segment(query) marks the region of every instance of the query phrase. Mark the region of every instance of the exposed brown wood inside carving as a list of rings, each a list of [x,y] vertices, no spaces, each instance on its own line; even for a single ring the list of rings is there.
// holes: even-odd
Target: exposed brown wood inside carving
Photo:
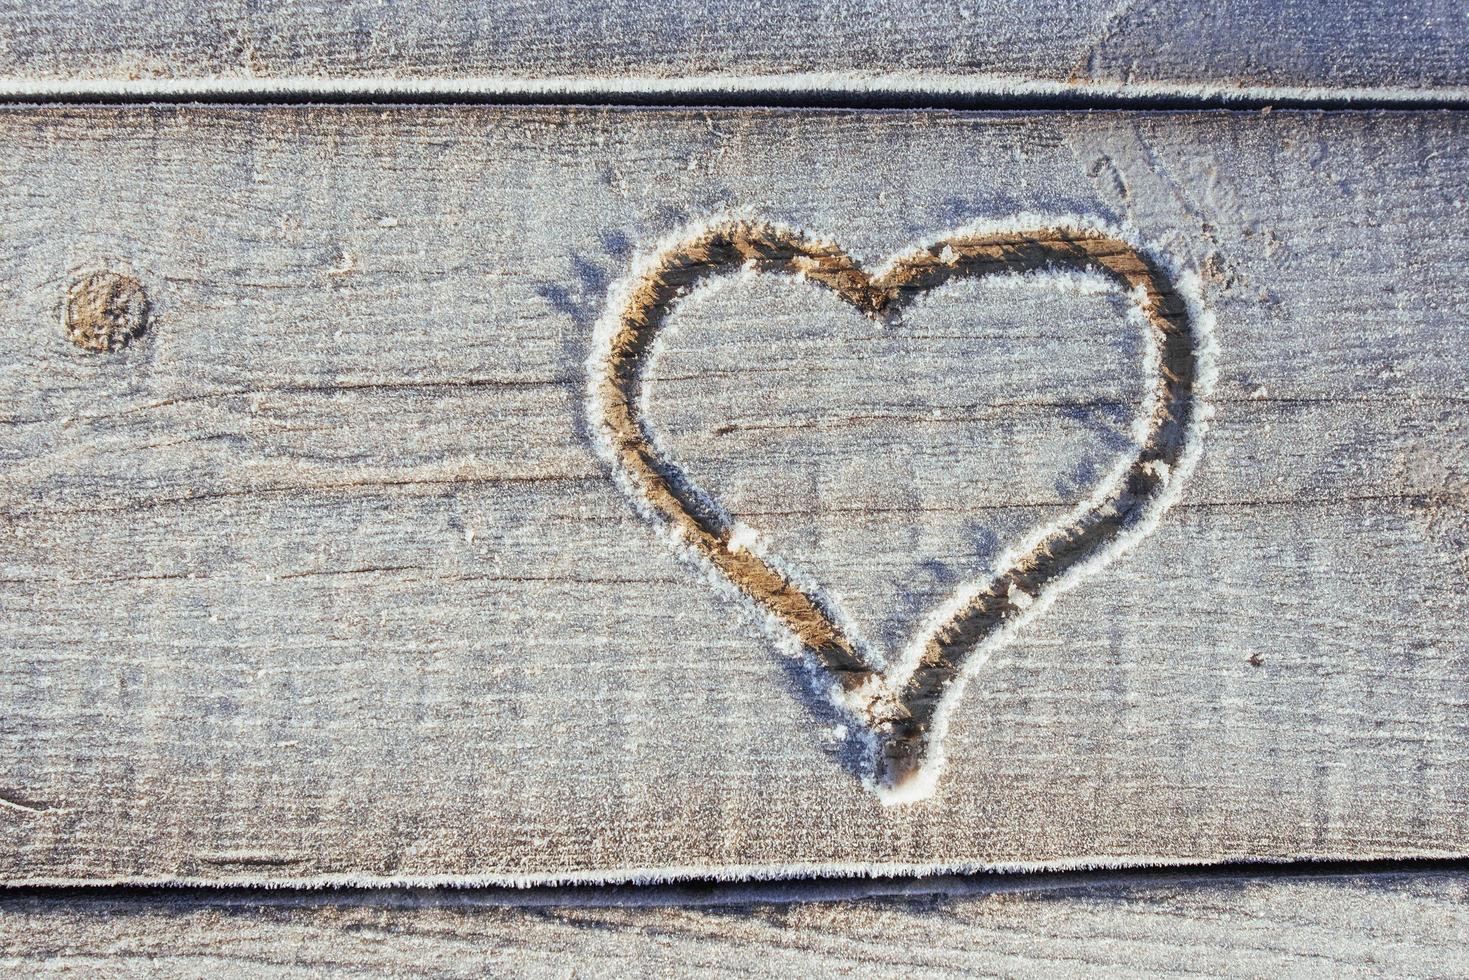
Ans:
[[[1183,458],[1196,421],[1199,341],[1184,302],[1157,264],[1129,244],[1098,232],[1058,228],[948,238],[899,260],[880,276],[871,277],[845,252],[794,232],[758,223],[734,222],[712,227],[666,255],[629,291],[598,391],[614,453],[654,508],[704,557],[793,632],[813,658],[850,692],[867,699],[862,720],[878,738],[875,778],[884,786],[900,787],[922,768],[938,708],[971,653],[1066,573],[1099,554],[1128,529],[1144,520]],[[1124,475],[1091,509],[1046,533],[1039,544],[985,586],[927,640],[918,663],[906,678],[884,675],[862,655],[818,596],[808,594],[756,554],[731,542],[732,525],[719,507],[656,449],[651,430],[639,410],[643,371],[657,334],[682,296],[698,281],[748,267],[763,273],[797,275],[832,290],[863,314],[895,318],[914,296],[954,280],[1045,270],[1099,272],[1139,298],[1158,354],[1145,440]]]

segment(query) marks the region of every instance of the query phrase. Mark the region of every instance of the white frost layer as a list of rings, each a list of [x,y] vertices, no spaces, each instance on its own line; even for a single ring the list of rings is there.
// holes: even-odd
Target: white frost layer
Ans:
[[[921,104],[925,96],[951,99],[1024,96],[1127,99],[1195,99],[1209,102],[1363,104],[1387,102],[1436,104],[1469,102],[1469,87],[1455,86],[1433,88],[1235,85],[1170,81],[1068,81],[997,75],[948,75],[924,72],[843,72],[756,75],[618,76],[414,78],[374,77],[255,76],[245,75],[179,78],[107,79],[0,79],[0,98],[111,99],[225,97],[241,100],[319,98],[430,98],[439,97],[567,100],[592,96],[682,96],[694,101],[701,96],[741,96],[820,97],[835,95],[886,97]]]

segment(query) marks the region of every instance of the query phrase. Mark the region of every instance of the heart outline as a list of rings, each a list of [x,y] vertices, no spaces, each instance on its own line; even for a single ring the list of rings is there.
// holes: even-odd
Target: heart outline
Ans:
[[[636,506],[793,636],[814,667],[831,682],[826,693],[867,735],[870,768],[863,782],[888,804],[930,796],[943,765],[942,743],[949,715],[971,673],[1062,591],[1109,563],[1151,531],[1195,466],[1211,410],[1205,400],[1214,378],[1212,318],[1199,301],[1196,277],[1174,275],[1165,261],[1100,222],[1018,216],[1016,226],[974,225],[897,255],[871,274],[838,245],[798,230],[748,218],[724,218],[690,230],[639,263],[628,278],[614,286],[588,361],[588,418],[604,457]],[[996,561],[998,572],[972,580],[929,616],[901,660],[891,666],[877,662],[845,634],[833,605],[745,541],[740,527],[661,450],[646,417],[645,371],[660,331],[679,301],[701,282],[744,269],[796,277],[831,290],[859,312],[895,320],[913,298],[956,279],[1022,274],[1098,273],[1123,289],[1143,321],[1149,354],[1148,388],[1135,421],[1137,449],[1065,517],[1032,533],[1023,545]]]

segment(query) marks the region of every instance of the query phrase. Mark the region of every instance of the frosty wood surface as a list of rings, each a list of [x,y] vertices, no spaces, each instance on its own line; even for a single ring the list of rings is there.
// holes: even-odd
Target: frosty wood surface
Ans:
[[[0,639],[6,708],[0,727],[0,868],[8,882],[628,879],[671,875],[1464,853],[1469,836],[1466,592],[1465,123],[1454,114],[1000,115],[362,108],[34,109],[0,115],[5,311],[0,317]],[[584,408],[592,325],[636,257],[691,221],[740,210],[828,235],[868,265],[973,220],[1038,210],[1115,220],[1201,274],[1218,341],[1217,413],[1182,499],[1132,552],[1064,596],[978,673],[955,712],[944,778],[932,802],[883,808],[853,775],[836,718],[745,609],[666,547],[595,454]],[[829,588],[876,643],[894,639],[1031,526],[1064,512],[1113,461],[1137,408],[1137,338],[1116,295],[1038,280],[940,289],[887,330],[793,281],[752,275],[706,290],[676,311],[650,402],[668,444],[724,505]],[[82,350],[62,329],[67,292],[97,268],[124,272],[148,292],[147,331],[112,354]]]
[[[100,81],[146,90],[150,81],[167,81],[174,90],[212,81],[264,85],[417,80],[484,91],[589,90],[780,90],[830,93],[870,86],[894,92],[978,93],[1095,91],[1287,95],[1297,88],[1335,97],[1408,97],[1435,92],[1463,97],[1469,84],[1469,13],[1455,0],[1312,2],[1308,0],[1231,0],[1205,5],[1182,2],[1102,4],[1076,1],[1042,4],[1005,0],[907,6],[885,2],[717,4],[705,2],[402,3],[342,0],[305,6],[245,3],[241,0],[85,0],[81,2],[8,0],[0,6],[0,78],[11,92],[68,82],[81,91]]]
[[[931,976],[1257,976],[1289,975],[1460,977],[1469,967],[1469,886],[1461,873],[1421,873],[1358,877],[1105,881],[1076,884],[948,884],[929,895],[780,902],[652,894],[634,906],[580,892],[483,897],[453,892],[413,897],[283,896],[277,893],[96,898],[11,898],[0,900],[0,965],[23,975],[214,976],[483,976],[486,972],[522,976],[728,975],[785,977],[794,975]]]

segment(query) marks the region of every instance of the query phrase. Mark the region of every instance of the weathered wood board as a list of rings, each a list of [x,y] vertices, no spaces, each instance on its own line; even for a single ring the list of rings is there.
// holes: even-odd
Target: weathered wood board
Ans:
[[[1465,119],[1453,113],[995,114],[447,108],[90,108],[13,109],[0,114],[0,268],[9,301],[0,316],[0,774],[0,873],[8,882],[525,881],[1466,853],[1469,848],[1469,567]],[[855,777],[835,715],[743,606],[678,557],[612,478],[587,415],[587,361],[614,282],[669,236],[724,214],[755,215],[828,236],[867,267],[977,220],[1025,213],[1096,216],[1200,274],[1217,350],[1212,421],[1197,468],[1150,537],[1061,597],[978,672],[953,714],[943,778],[932,801],[885,807]],[[828,589],[875,645],[894,645],[961,583],[987,574],[1016,539],[1074,506],[1126,448],[1144,383],[1139,333],[1117,295],[1045,277],[937,288],[892,323],[863,318],[814,286],[752,274],[708,287],[673,312],[648,403],[668,447],[720,503]],[[147,328],[114,352],[83,350],[65,334],[67,295],[99,269],[146,291]],[[125,325],[140,307],[119,287],[100,308]]]
[[[1469,13],[1455,0],[1350,0],[1330,4],[1301,0],[1237,0],[1101,4],[1076,0],[1038,4],[1009,0],[979,0],[898,8],[881,0],[817,4],[788,0],[750,4],[709,4],[707,0],[499,3],[418,2],[385,4],[371,0],[334,0],[305,7],[226,0],[6,0],[0,4],[0,92],[23,95],[134,91],[174,97],[183,92],[317,91],[321,96],[378,90],[530,96],[580,93],[586,97],[656,98],[662,92],[706,97],[779,92],[819,99],[847,96],[1049,94],[1386,100],[1469,99],[1469,62],[1464,53]]]
[[[831,899],[787,904],[753,898],[734,900],[678,892],[612,896],[598,908],[586,893],[488,897],[456,892],[409,895],[162,894],[89,897],[32,896],[0,899],[0,966],[15,975],[290,977],[353,975],[396,976],[769,976],[958,977],[981,976],[1462,976],[1469,970],[1469,883],[1461,872],[1291,878],[1237,878],[984,882],[910,887],[905,897]]]

